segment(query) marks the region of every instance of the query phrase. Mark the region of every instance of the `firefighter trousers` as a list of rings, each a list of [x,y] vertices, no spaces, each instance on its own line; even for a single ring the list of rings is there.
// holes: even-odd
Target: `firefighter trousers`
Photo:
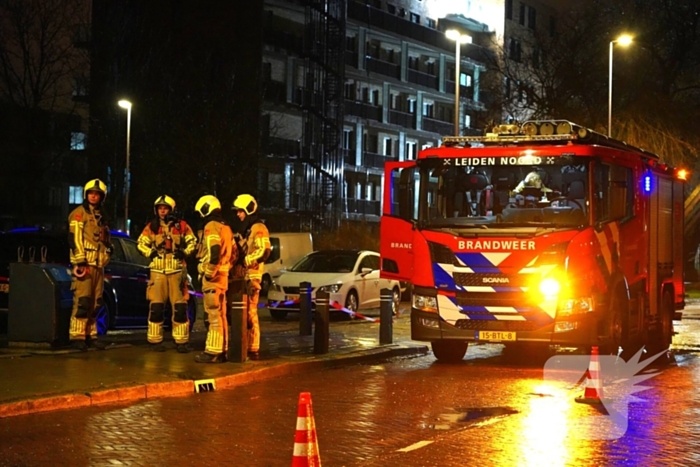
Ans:
[[[225,277],[214,281],[210,281],[205,278],[202,279],[202,289],[204,305],[204,310],[207,315],[209,324],[205,347],[205,353],[217,355],[228,351],[228,325],[226,313],[226,294],[229,280]]]
[[[167,274],[161,272],[151,271],[150,279],[147,289],[147,298],[150,303],[148,324],[147,339],[149,343],[155,344],[163,342],[163,327],[166,302],[170,302],[172,310],[172,334],[175,344],[188,344],[190,323],[187,313],[189,295],[187,288],[187,277],[184,271]]]
[[[260,344],[260,330],[258,314],[258,306],[261,287],[261,280],[248,280],[247,285],[247,292],[244,296],[244,305],[247,311],[248,329],[247,335],[248,349],[249,352],[259,352]]]
[[[97,311],[103,304],[103,283],[104,275],[103,268],[94,266],[86,266],[87,271],[84,276],[80,277],[73,275],[71,289],[73,292],[73,305],[70,322],[69,336],[71,340],[85,340],[88,338],[97,339],[97,329],[95,320]]]

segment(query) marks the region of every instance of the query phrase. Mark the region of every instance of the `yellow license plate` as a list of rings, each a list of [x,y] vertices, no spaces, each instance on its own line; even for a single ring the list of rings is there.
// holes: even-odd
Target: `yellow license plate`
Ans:
[[[9,293],[9,284],[0,284],[0,293]]]
[[[516,332],[494,331],[478,331],[478,340],[493,341],[516,341]]]
[[[300,295],[286,295],[285,301],[294,301],[299,300]]]

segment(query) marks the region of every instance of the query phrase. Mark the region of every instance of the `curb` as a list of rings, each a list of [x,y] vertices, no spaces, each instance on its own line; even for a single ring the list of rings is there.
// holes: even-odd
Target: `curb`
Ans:
[[[116,403],[131,402],[138,400],[180,396],[195,393],[195,380],[175,380],[166,382],[139,384],[131,386],[122,386],[81,393],[70,393],[25,400],[0,403],[0,418],[93,406],[99,406]],[[325,356],[306,361],[294,362],[285,362],[230,375],[214,378],[216,389],[231,388],[251,383],[303,372],[337,367],[349,364],[356,364],[394,358],[426,355],[429,351],[426,345],[412,345],[392,344],[381,348],[362,350],[336,356]]]

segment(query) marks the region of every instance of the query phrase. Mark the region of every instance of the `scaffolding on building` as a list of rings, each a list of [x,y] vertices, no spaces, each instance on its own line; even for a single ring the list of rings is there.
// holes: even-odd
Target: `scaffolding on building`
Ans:
[[[306,195],[301,199],[300,213],[310,216],[312,230],[335,229],[340,225],[344,178],[343,174],[344,164],[341,142],[344,117],[343,104],[346,4],[346,0],[307,0],[305,11],[304,56],[304,89],[302,103],[303,116],[302,151],[302,160],[305,165],[299,192]]]

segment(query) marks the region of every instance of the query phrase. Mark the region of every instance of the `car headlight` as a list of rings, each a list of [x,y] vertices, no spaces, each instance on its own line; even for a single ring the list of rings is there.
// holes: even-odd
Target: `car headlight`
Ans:
[[[341,289],[342,285],[342,284],[338,283],[334,284],[322,286],[317,290],[329,293],[336,293]]]
[[[437,313],[437,298],[433,296],[427,296],[415,294],[412,297],[412,307],[422,311],[429,312]]]
[[[564,317],[573,315],[586,313],[594,311],[594,302],[592,297],[579,297],[577,298],[563,299],[558,302],[557,317]]]

